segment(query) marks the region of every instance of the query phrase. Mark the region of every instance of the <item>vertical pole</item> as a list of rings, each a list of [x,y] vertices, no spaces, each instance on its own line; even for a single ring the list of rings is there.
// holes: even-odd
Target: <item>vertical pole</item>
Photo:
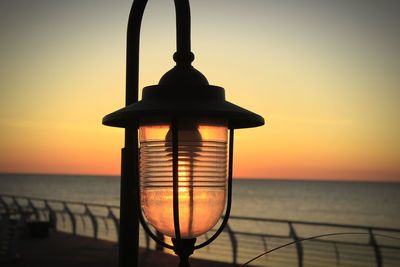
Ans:
[[[133,125],[125,130],[125,146],[122,150],[121,159],[121,177],[120,200],[120,214],[119,237],[119,267],[134,267],[138,266],[139,235],[139,208],[137,204],[139,201],[138,183],[139,185],[138,164],[138,140],[137,125]],[[126,105],[132,104],[138,101],[139,63],[139,52],[140,28],[143,15],[147,0],[134,0],[131,9],[128,22],[127,37],[126,74]]]
[[[65,211],[68,215],[70,219],[71,223],[72,230],[72,234],[75,235],[77,234],[77,225],[76,219],[73,213],[68,206],[69,205],[65,202],[61,202],[63,203],[63,211]]]
[[[226,226],[225,226],[229,235],[229,239],[230,239],[232,247],[232,262],[233,266],[237,266],[237,239],[236,239],[234,231],[232,231],[232,230],[228,223],[227,222]],[[266,246],[264,246],[264,250],[267,251]],[[264,242],[264,239],[263,240]]]
[[[373,232],[371,228],[368,229],[368,230],[370,238],[370,244],[373,246],[376,260],[376,265],[377,267],[381,267],[383,266],[382,261],[382,257],[381,252],[379,248],[379,246],[376,240]]]
[[[339,249],[336,242],[334,242],[334,246],[336,261],[336,265],[337,267],[340,266],[340,254]]]
[[[304,266],[303,263],[304,260],[303,249],[301,242],[297,242],[295,245],[296,247],[298,262],[298,267],[302,267]],[[299,239],[295,230],[292,223],[290,222],[289,221],[290,235],[294,241],[298,241]]]
[[[138,205],[136,205],[138,198],[138,193],[135,185],[138,179],[137,174],[138,169],[137,162],[137,146],[130,147],[126,147],[122,149],[122,161],[121,180],[120,203],[119,250],[119,267],[135,267],[138,263],[138,242],[139,238],[138,211]],[[137,134],[133,134],[132,139],[137,139]],[[127,128],[126,132],[129,132]]]

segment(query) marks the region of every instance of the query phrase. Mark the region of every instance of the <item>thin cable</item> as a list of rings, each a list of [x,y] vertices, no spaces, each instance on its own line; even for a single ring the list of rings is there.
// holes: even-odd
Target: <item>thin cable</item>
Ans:
[[[351,232],[343,232],[341,233],[336,233],[324,234],[296,240],[267,251],[255,257],[241,265],[242,266],[248,265],[250,263],[272,252],[291,245],[299,243],[304,241],[311,240],[323,237],[331,236],[344,235],[369,235],[369,233]],[[393,239],[400,240],[400,238],[386,235],[382,234],[374,234],[374,236],[389,238]]]

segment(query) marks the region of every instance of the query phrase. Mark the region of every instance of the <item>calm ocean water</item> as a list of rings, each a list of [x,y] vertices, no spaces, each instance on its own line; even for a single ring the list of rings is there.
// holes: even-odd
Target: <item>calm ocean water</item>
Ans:
[[[269,218],[350,224],[384,227],[400,228],[400,183],[375,183],[341,182],[289,181],[265,180],[234,180],[232,214],[239,216],[250,216],[264,218]],[[91,176],[36,175],[1,174],[0,179],[0,193],[45,198],[115,205],[119,205],[119,177]]]

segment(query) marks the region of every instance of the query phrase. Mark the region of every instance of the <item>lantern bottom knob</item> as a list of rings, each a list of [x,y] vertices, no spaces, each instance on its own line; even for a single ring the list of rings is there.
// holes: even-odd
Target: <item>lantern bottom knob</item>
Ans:
[[[172,242],[174,246],[174,250],[175,254],[179,256],[180,260],[178,267],[190,267],[189,258],[189,256],[193,254],[196,240],[196,238],[190,239],[180,239],[172,238]]]

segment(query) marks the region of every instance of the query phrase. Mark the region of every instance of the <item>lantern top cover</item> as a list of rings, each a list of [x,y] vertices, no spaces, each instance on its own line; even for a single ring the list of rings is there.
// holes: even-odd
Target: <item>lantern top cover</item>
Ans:
[[[205,121],[223,121],[231,129],[248,128],[261,126],[264,124],[264,120],[261,116],[225,100],[225,93],[222,87],[210,85],[204,75],[191,66],[181,66],[177,65],[163,76],[160,80],[159,84],[145,87],[143,91],[141,100],[107,115],[103,119],[103,125],[126,128],[129,127],[137,127],[150,121],[166,121],[186,119]]]

